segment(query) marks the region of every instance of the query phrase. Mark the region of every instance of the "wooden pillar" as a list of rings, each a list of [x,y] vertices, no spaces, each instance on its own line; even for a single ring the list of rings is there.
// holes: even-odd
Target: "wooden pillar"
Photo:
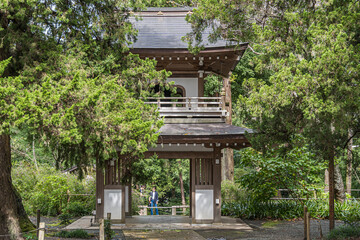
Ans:
[[[190,168],[191,166],[190,172],[191,172],[190,174],[191,178],[190,176],[191,188],[190,186],[191,192],[191,197],[190,210],[193,224],[195,221],[195,171],[195,158],[193,158],[189,161],[191,161]]]
[[[221,152],[220,148],[214,148],[213,170],[213,181],[214,201],[214,223],[218,223],[221,222]]]
[[[193,200],[192,195],[193,188],[192,183],[193,185],[192,176],[193,172],[192,170],[193,162],[192,164],[193,160],[192,157],[190,160],[189,158],[190,164],[189,163],[190,167],[190,180],[189,189],[190,187],[189,192],[190,190],[189,195],[189,201],[190,205],[189,203],[190,210],[189,216],[191,219],[193,215],[192,212],[192,198]]]
[[[198,81],[198,97],[203,97],[204,95],[204,72],[203,70],[199,70]]]
[[[329,229],[332,230],[334,229],[335,225],[335,206],[334,199],[335,201],[334,176],[334,155],[332,150],[330,150],[331,152],[329,158]]]
[[[96,162],[96,205],[96,221],[97,221],[105,216],[103,214],[104,210],[104,176],[103,167],[102,169],[98,160]]]
[[[124,191],[127,186],[128,190],[128,200],[127,198],[128,204],[128,212],[125,212],[125,215],[128,216],[132,216],[132,197],[131,180],[130,178],[130,182],[125,185],[124,189]]]

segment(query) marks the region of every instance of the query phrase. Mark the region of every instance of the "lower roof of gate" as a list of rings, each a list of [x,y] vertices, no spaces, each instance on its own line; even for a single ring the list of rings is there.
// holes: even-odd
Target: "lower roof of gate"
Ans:
[[[223,143],[249,143],[244,134],[253,133],[253,130],[224,123],[208,123],[196,124],[190,123],[188,124],[164,124],[159,131],[160,135],[158,141],[159,144],[166,143]]]
[[[161,136],[216,136],[239,135],[243,135],[247,133],[253,133],[253,130],[251,129],[240,127],[224,123],[212,123],[194,124],[190,123],[188,124],[164,124],[159,131]]]

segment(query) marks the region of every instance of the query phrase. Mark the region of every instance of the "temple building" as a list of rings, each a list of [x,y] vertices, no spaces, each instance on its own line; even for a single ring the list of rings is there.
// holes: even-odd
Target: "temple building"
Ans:
[[[149,98],[147,103],[157,105],[160,116],[164,117],[165,123],[161,129],[156,147],[150,148],[144,157],[150,157],[155,154],[160,158],[167,159],[190,159],[190,222],[195,223],[217,223],[221,221],[221,188],[222,170],[228,166],[221,163],[224,159],[222,149],[239,149],[251,146],[244,134],[252,130],[231,125],[231,89],[229,77],[247,47],[247,43],[234,46],[225,41],[210,42],[206,39],[211,32],[210,28],[203,36],[204,49],[198,54],[194,55],[189,52],[187,43],[181,38],[191,31],[191,24],[187,23],[185,19],[186,15],[192,13],[192,8],[150,8],[142,13],[134,13],[142,17],[139,21],[132,20],[139,31],[137,40],[131,47],[131,52],[138,55],[143,59],[147,58],[157,60],[157,70],[165,69],[173,73],[167,81],[173,81],[177,89],[176,97],[172,96],[166,96],[162,98]],[[119,155],[119,159],[106,161],[104,168],[97,167],[96,198],[96,218],[106,218],[107,213],[111,213],[111,217],[114,222],[122,223],[127,222],[125,216],[131,213],[131,177],[124,181],[127,176],[131,176],[131,159]],[[204,78],[211,73],[223,77],[223,90],[215,97],[204,97]]]

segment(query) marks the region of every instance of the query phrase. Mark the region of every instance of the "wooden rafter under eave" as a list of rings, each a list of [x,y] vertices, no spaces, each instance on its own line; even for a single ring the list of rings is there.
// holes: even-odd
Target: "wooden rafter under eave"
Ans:
[[[202,51],[197,55],[193,55],[186,49],[155,49],[145,48],[131,49],[130,52],[134,54],[139,54],[140,58],[144,59],[149,58],[157,61],[157,69],[160,70],[164,69],[173,72],[173,77],[182,76],[197,76],[199,70],[206,72],[218,74],[227,78],[231,72],[236,66],[246,49],[248,44],[244,42],[239,48],[229,48],[223,47],[209,48]]]

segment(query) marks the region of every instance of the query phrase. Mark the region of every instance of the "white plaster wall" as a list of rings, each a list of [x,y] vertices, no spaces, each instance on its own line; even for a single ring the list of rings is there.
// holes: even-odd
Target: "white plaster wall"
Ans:
[[[111,213],[111,219],[122,219],[122,190],[120,189],[105,189],[104,192],[104,216],[107,216],[107,213]]]
[[[171,81],[175,82],[175,85],[180,85],[184,87],[186,92],[186,97],[198,97],[198,79],[196,78],[170,78],[166,80],[168,81],[166,82],[171,82]]]
[[[214,216],[214,212],[213,211],[214,207],[213,194],[213,190],[197,189],[195,191],[195,219],[198,220],[213,220]]]

